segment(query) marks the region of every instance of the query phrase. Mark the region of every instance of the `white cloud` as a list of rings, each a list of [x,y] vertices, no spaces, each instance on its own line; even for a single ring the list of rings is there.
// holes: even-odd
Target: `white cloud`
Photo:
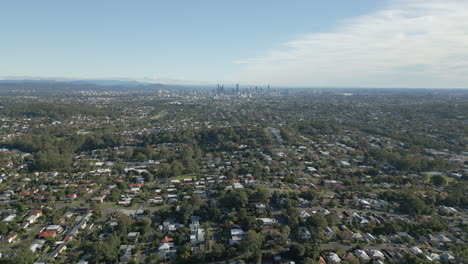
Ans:
[[[331,32],[306,34],[286,43],[262,56],[235,61],[241,69],[228,78],[231,80],[239,80],[250,83],[270,83],[278,85],[347,86],[406,87],[468,87],[468,0],[394,0],[385,8],[374,13],[341,21],[340,26]]]

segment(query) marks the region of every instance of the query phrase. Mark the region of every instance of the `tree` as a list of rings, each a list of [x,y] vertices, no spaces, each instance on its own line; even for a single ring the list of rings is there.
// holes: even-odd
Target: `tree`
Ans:
[[[315,264],[318,262],[316,261],[312,258],[306,257],[308,258],[306,258],[301,262],[304,264]]]
[[[217,260],[223,259],[226,255],[226,250],[225,246],[221,243],[219,243],[213,242],[211,245],[211,250],[209,254],[212,259]]]
[[[179,213],[180,217],[182,221],[186,222],[191,215],[195,212],[199,210],[201,205],[202,205],[202,200],[199,195],[195,194],[188,200],[184,200],[180,206]]]
[[[132,220],[128,215],[121,213],[119,213],[117,217],[118,225],[118,229],[120,234],[125,235],[128,233],[132,224]]]
[[[33,264],[34,262],[35,257],[34,253],[30,250],[28,245],[24,243],[21,243],[13,247],[13,254],[12,254],[8,256],[0,262],[0,263],[11,264]]]
[[[445,177],[441,175],[436,175],[432,177],[431,180],[434,185],[441,186],[445,186],[447,183],[447,181]]]
[[[177,252],[177,257],[178,255],[179,262],[186,263],[190,263],[191,253],[191,247],[190,243],[184,243],[183,245],[178,247]]]
[[[56,238],[52,235],[46,235],[45,238],[47,245],[52,246],[55,244],[56,240]]]
[[[121,191],[117,188],[113,188],[111,192],[108,198],[109,198],[110,201],[115,202],[119,201],[121,193]]]
[[[292,259],[296,261],[297,261],[301,260],[305,253],[305,248],[303,245],[295,243],[296,244],[292,244],[287,253],[288,258]]]
[[[288,239],[291,231],[289,226],[287,225],[285,225],[281,227],[281,238],[283,243],[287,243],[286,242]]]
[[[320,195],[320,193],[318,191],[311,188],[309,188],[309,189],[301,193],[301,197],[305,199],[310,201],[319,199]]]
[[[269,189],[264,186],[260,186],[257,188],[257,192],[256,195],[259,200],[263,202],[267,202],[269,197],[270,197],[270,193]]]
[[[171,175],[174,176],[182,175],[183,171],[184,168],[182,163],[178,161],[173,161],[171,165]]]
[[[332,226],[339,222],[340,219],[339,218],[337,214],[333,212],[334,213],[331,213],[325,216],[326,220],[327,220],[327,224],[330,226]]]
[[[428,261],[423,258],[422,257],[407,253],[404,257],[404,263],[413,264],[428,264],[433,262]]]
[[[25,205],[21,202],[16,202],[14,205],[19,212],[21,213],[25,211],[26,207],[26,205]]]
[[[283,211],[283,215],[285,216],[288,221],[288,224],[294,228],[295,227],[300,223],[300,213],[298,209],[294,207],[290,207],[292,208],[287,209],[287,212]]]
[[[151,254],[150,254],[146,260],[146,263],[150,264],[154,264],[161,263],[164,261],[164,257],[161,254],[157,253],[153,253]]]
[[[149,233],[151,230],[151,226],[152,222],[150,218],[148,217],[143,217],[138,221],[138,225],[141,227],[139,229],[140,231],[143,235]]]
[[[404,197],[404,201],[401,203],[400,210],[405,213],[407,213],[414,216],[415,215],[419,215],[427,212],[428,208],[423,200],[413,194],[409,194]]]
[[[324,214],[316,213],[308,218],[307,222],[311,225],[318,228],[322,228],[327,226],[328,224],[327,219],[322,215]]]
[[[248,196],[245,191],[241,190],[231,190],[226,193],[225,193],[221,199],[221,202],[222,206],[230,208],[235,208],[239,209],[244,207],[248,204],[249,198],[248,200]]]
[[[0,222],[0,235],[4,235],[8,233],[9,232],[9,228],[8,227],[4,222]]]
[[[257,233],[253,230],[249,230],[244,237],[241,242],[240,247],[241,251],[249,257],[252,256],[256,256],[261,255],[261,250],[264,239],[264,238],[263,234],[259,233]]]

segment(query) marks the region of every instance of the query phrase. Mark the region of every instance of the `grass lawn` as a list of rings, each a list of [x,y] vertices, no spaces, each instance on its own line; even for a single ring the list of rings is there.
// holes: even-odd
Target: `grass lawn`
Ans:
[[[446,180],[448,184],[452,183],[452,182],[456,181],[456,179],[452,177],[447,176],[443,176]]]

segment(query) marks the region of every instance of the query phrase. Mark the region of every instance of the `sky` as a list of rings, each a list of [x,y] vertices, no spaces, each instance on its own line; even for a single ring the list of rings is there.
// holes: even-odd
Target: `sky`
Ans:
[[[468,88],[468,0],[287,0],[238,0],[234,1],[210,0],[173,0],[169,1],[149,0],[132,1],[120,0],[86,0],[74,1],[52,0],[5,0],[0,3],[0,78],[16,78],[125,79],[176,84],[231,84],[312,87],[396,87],[419,88]]]

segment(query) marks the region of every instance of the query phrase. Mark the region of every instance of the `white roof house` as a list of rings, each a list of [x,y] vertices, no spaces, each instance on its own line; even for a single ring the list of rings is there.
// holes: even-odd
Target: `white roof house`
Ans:
[[[369,254],[370,254],[372,258],[377,259],[383,259],[385,258],[382,252],[378,250],[372,249],[373,250],[369,250]]]
[[[412,253],[416,255],[424,253],[422,251],[422,250],[417,247],[411,247],[410,250]]]
[[[331,252],[327,257],[328,262],[333,263],[337,263],[341,262],[341,260],[339,256],[335,253]]]
[[[239,244],[243,237],[244,237],[245,233],[242,229],[231,229],[231,239],[229,241],[230,245]]]

